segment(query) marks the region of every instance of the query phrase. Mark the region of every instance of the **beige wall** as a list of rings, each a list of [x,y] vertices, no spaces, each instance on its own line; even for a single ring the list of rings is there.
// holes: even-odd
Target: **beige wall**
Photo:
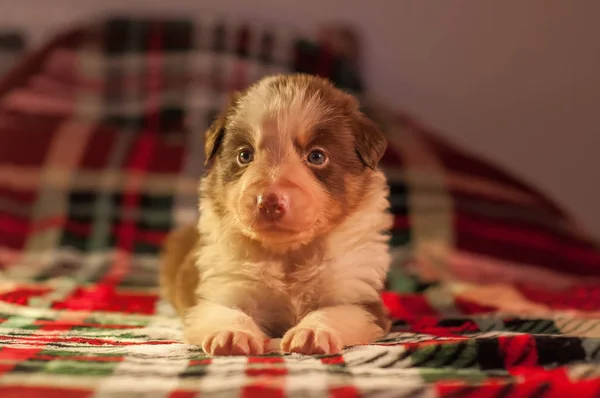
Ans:
[[[600,145],[600,0],[368,0],[172,0],[168,1],[138,0],[0,0],[0,24],[29,22],[39,38],[62,23],[107,10],[193,10],[198,14],[205,10],[258,18],[309,27],[321,21],[340,20],[353,22],[364,31],[366,81],[377,96],[409,109],[451,138],[495,160],[546,190],[575,213],[600,237],[600,159],[596,156]]]

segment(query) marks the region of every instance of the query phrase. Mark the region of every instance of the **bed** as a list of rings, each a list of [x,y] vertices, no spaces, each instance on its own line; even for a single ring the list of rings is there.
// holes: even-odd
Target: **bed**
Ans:
[[[409,115],[371,100],[361,78],[358,58],[359,38],[346,27],[327,27],[311,35],[280,27],[214,18],[202,20],[115,17],[90,22],[61,32],[24,58],[0,80],[0,397],[194,397],[198,396],[289,397],[600,397],[600,250],[571,216],[544,194],[497,167],[443,140],[440,135]],[[394,261],[382,296],[394,322],[390,335],[374,344],[346,348],[340,356],[280,355],[275,340],[272,353],[257,357],[207,357],[199,348],[182,343],[180,321],[157,293],[157,254],[165,234],[174,227],[192,222],[196,216],[197,182],[203,168],[202,132],[227,98],[227,92],[244,87],[263,76],[284,71],[319,74],[361,98],[365,111],[381,125],[391,143],[382,163],[391,184],[390,201],[395,220],[391,238]]]

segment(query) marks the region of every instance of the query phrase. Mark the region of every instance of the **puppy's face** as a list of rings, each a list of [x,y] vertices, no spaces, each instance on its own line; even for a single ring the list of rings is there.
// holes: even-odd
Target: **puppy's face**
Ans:
[[[359,111],[357,101],[351,96],[335,88],[327,80],[305,75],[268,77],[242,93],[236,94],[227,110],[213,124],[206,134],[206,156],[212,166],[203,184],[202,195],[211,201],[216,212],[224,221],[223,225],[236,229],[267,247],[290,248],[307,243],[332,229],[359,206],[372,175],[386,147],[385,139],[372,122]]]

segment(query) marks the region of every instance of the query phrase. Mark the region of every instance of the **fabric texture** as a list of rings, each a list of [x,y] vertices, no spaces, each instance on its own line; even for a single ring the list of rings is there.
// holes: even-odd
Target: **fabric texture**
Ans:
[[[597,397],[600,393],[600,252],[575,222],[547,197],[495,167],[451,145],[413,119],[370,101],[359,76],[357,39],[349,29],[326,29],[310,38],[288,29],[210,18],[201,21],[116,19],[97,22],[59,35],[12,70],[0,85],[0,396],[53,397],[128,396],[176,397],[241,395],[247,397],[319,396],[476,397]],[[391,184],[390,200],[395,219],[392,235],[394,262],[383,297],[394,321],[392,334],[375,344],[348,348],[341,355],[306,357],[276,353],[277,341],[270,342],[274,352],[261,357],[209,358],[198,348],[181,343],[181,324],[157,294],[157,252],[166,233],[175,226],[192,223],[197,216],[197,184],[203,165],[202,133],[228,98],[228,94],[272,73],[309,72],[330,78],[336,85],[361,97],[366,111],[381,125],[391,144],[382,163]]]

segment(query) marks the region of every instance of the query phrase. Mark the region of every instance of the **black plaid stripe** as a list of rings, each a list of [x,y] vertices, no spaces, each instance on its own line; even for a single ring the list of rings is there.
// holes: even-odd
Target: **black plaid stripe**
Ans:
[[[104,101],[107,106],[122,104],[126,106],[137,105],[140,111],[130,114],[106,115],[106,123],[126,130],[139,131],[145,127],[149,116],[145,104],[148,94],[149,65],[144,55],[151,52],[155,55],[166,56],[173,51],[190,51],[193,34],[193,25],[187,21],[124,20],[120,19],[106,21],[102,31],[106,32],[104,37],[100,36],[103,41],[104,49],[102,55],[107,61],[108,66],[104,79],[108,84]],[[156,116],[152,113],[151,117],[158,119],[158,131],[169,131],[182,128],[184,115],[183,95],[180,95],[176,104],[161,105]],[[132,63],[111,63],[110,58],[116,56],[139,57],[132,68]],[[156,77],[160,84],[168,87],[168,81],[169,77],[163,65],[160,75]],[[178,70],[174,72],[183,75],[182,70]]]
[[[122,194],[111,192],[105,192],[91,191],[83,192],[78,191],[69,193],[68,200],[67,224],[64,229],[60,245],[64,247],[69,247],[84,252],[92,251],[90,239],[92,238],[92,229],[96,219],[100,218],[108,224],[110,232],[127,216],[119,211],[122,203]],[[103,246],[93,248],[97,250],[107,249],[113,247],[115,243],[115,237],[111,232],[103,241]],[[106,214],[98,211],[98,201],[103,199],[110,203],[110,206],[104,206],[100,208],[108,210]]]
[[[127,211],[123,208],[123,193],[90,191],[69,193],[68,221],[76,227],[66,227],[62,237],[61,246],[73,248],[84,252],[91,251],[90,244],[91,234],[77,231],[92,227],[97,218],[101,218],[110,225],[110,230],[114,231],[122,222],[135,221],[138,230],[159,234],[168,232],[172,227],[171,211],[174,199],[172,195],[141,194],[138,209]],[[157,253],[159,249],[158,245],[141,242],[136,242],[134,253]],[[95,247],[95,250],[110,249],[115,245],[115,236],[111,234],[104,241],[104,247]],[[101,196],[111,204],[108,206],[96,207]],[[99,212],[98,207],[109,210],[106,214]]]

